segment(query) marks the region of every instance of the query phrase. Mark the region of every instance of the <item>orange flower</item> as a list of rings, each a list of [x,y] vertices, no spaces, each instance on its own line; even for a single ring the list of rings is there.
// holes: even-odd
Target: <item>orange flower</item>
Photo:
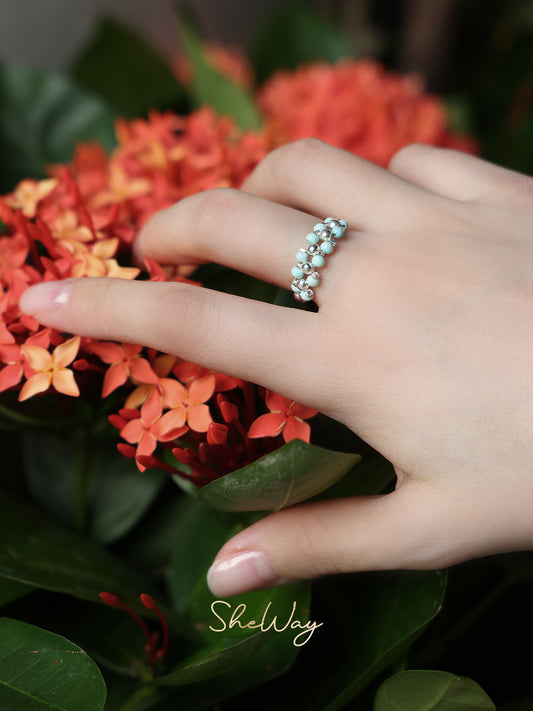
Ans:
[[[284,441],[288,442],[294,439],[301,439],[309,444],[310,438],[310,425],[303,421],[317,414],[316,410],[299,404],[272,391],[268,390],[266,396],[266,403],[271,412],[260,416],[253,422],[248,432],[248,437],[255,438],[276,436],[283,434]]]
[[[73,372],[66,367],[74,360],[78,352],[80,344],[80,337],[76,336],[57,346],[52,353],[39,346],[25,344],[21,347],[21,351],[34,374],[29,377],[22,388],[18,400],[23,401],[39,393],[44,392],[52,386],[59,392],[72,396],[79,396],[79,389],[74,378]]]
[[[162,354],[156,357],[152,364],[152,368],[158,379],[158,383],[140,383],[128,397],[125,403],[125,408],[136,408],[146,401],[153,391],[157,388],[165,405],[166,401],[165,394],[167,384],[173,382],[173,379],[168,377],[177,360],[175,356]]]
[[[12,195],[6,198],[6,203],[12,207],[21,208],[25,217],[32,218],[36,215],[39,202],[49,195],[55,188],[58,181],[54,178],[39,181],[31,179],[22,180],[18,185]]]
[[[209,375],[193,381],[187,388],[177,381],[172,381],[168,383],[165,395],[167,404],[171,409],[163,415],[161,425],[163,429],[183,427],[187,423],[190,428],[196,432],[207,432],[212,419],[210,414],[209,407],[205,404],[213,395],[215,387],[215,375]]]
[[[420,142],[438,146],[448,146],[475,153],[478,145],[472,139],[454,134],[448,126],[444,104],[439,98],[424,93],[420,82],[410,76],[401,76],[388,71],[379,63],[369,60],[346,60],[333,65],[318,63],[303,66],[295,71],[279,71],[268,80],[259,92],[259,102],[268,120],[268,128],[274,146],[306,137],[315,137],[386,167],[394,153],[409,143]]]
[[[112,162],[109,166],[109,188],[99,193],[93,198],[92,205],[94,208],[115,203],[119,203],[128,199],[137,197],[150,191],[152,185],[151,181],[146,178],[131,178],[118,162]]]
[[[148,456],[152,454],[157,446],[159,430],[157,425],[161,417],[162,411],[161,403],[158,394],[154,392],[150,398],[146,401],[142,407],[138,418],[129,420],[120,431],[121,435],[129,444],[137,444],[136,457],[143,455]],[[144,471],[145,467],[138,462],[136,463],[140,471]]]
[[[142,345],[126,344],[109,343],[95,343],[90,346],[90,350],[97,355],[104,362],[112,366],[107,370],[104,380],[102,391],[102,397],[106,397],[130,378],[139,382],[157,384],[158,378],[151,367],[148,361],[140,357]]]

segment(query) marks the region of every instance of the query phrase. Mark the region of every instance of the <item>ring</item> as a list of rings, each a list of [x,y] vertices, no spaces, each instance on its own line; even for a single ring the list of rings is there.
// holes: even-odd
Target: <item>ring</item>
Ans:
[[[300,302],[308,302],[314,299],[314,289],[319,285],[321,276],[318,270],[325,265],[327,256],[333,252],[338,240],[344,236],[348,226],[346,220],[329,217],[322,222],[316,224],[312,232],[308,233],[306,237],[307,246],[299,250],[296,255],[297,263],[291,270],[293,280],[291,286],[295,299]]]

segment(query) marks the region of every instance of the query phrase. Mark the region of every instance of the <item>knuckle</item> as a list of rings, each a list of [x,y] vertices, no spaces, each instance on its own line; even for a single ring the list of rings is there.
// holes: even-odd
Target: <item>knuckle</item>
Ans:
[[[317,138],[307,137],[280,147],[271,152],[258,166],[258,170],[268,172],[275,181],[282,181],[293,172],[293,165],[304,166],[317,160],[322,154],[326,144]]]
[[[421,143],[411,143],[398,150],[392,157],[388,167],[391,172],[395,172],[409,166],[420,158],[423,157],[427,158],[430,153],[434,153],[435,148]]]
[[[184,218],[184,227],[188,234],[193,236],[195,240],[201,243],[208,242],[214,233],[225,230],[226,226],[235,220],[239,209],[239,202],[240,192],[233,188],[217,188],[199,193],[180,204],[185,213]]]

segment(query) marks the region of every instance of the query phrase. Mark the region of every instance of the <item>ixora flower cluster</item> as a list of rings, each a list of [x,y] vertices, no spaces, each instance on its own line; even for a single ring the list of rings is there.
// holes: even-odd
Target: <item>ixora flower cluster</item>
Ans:
[[[154,113],[148,119],[117,123],[118,146],[109,159],[99,145],[79,145],[71,166],[53,166],[47,180],[24,180],[0,202],[0,217],[6,229],[0,239],[0,278],[2,285],[0,332],[0,391],[18,391],[18,400],[25,402],[51,390],[70,396],[90,399],[96,388],[103,400],[120,394],[118,411],[108,417],[125,441],[118,447],[123,454],[135,458],[139,469],[156,468],[189,477],[200,485],[249,462],[294,437],[309,441],[310,429],[305,420],[317,412],[247,383],[138,345],[75,337],[42,327],[34,318],[20,312],[18,303],[23,290],[35,283],[71,277],[107,276],[132,280],[140,275],[154,281],[181,281],[185,278],[148,259],[144,265],[134,265],[131,247],[135,234],[153,213],[193,193],[214,187],[239,185],[266,152],[264,136],[239,133],[231,120],[218,117],[206,108],[184,118]],[[186,469],[174,466],[155,454],[157,448],[169,450]]]
[[[460,135],[450,130],[444,104],[438,97],[425,93],[421,81],[414,76],[404,76],[388,71],[375,60],[344,60],[334,66],[324,63],[305,65],[293,72],[279,71],[258,92],[258,102],[268,121],[273,141],[280,144],[311,136],[317,136],[326,142],[349,151],[386,168],[394,153],[410,143],[419,142],[441,147],[447,147],[473,153],[477,153],[477,144],[472,138]]]
[[[366,61],[327,67],[321,65],[274,76],[258,95],[266,115],[264,131],[241,133],[230,118],[218,117],[207,107],[185,117],[154,112],[146,120],[118,121],[116,127],[118,146],[109,157],[98,144],[79,145],[70,166],[51,166],[46,180],[25,179],[0,201],[0,218],[4,226],[0,239],[0,392],[15,392],[22,403],[52,391],[76,398],[109,398],[108,417],[125,441],[117,446],[124,455],[135,458],[139,469],[154,468],[187,476],[200,486],[253,460],[292,438],[310,441],[309,419],[316,411],[245,382],[137,345],[82,338],[43,327],[32,317],[21,312],[18,303],[23,290],[35,283],[73,277],[107,276],[126,279],[144,278],[155,281],[184,281],[181,267],[170,270],[147,258],[142,265],[135,263],[131,247],[137,231],[155,212],[199,191],[222,186],[238,186],[269,150],[280,142],[311,134],[368,157],[381,163],[400,144],[423,139],[443,146],[461,142],[445,129],[441,104]],[[373,115],[365,98],[371,86],[376,96]]]

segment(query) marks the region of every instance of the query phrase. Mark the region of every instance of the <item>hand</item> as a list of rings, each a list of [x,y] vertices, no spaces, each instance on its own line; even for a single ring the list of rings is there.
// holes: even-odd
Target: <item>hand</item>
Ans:
[[[137,282],[93,278],[37,285],[23,295],[21,306],[49,326],[87,336],[142,343],[265,386],[319,410],[346,424],[393,463],[398,477],[397,489],[389,495],[306,503],[272,514],[235,536],[219,552],[208,578],[215,595],[224,596],[281,582],[344,571],[440,567],[492,553],[527,548],[533,544],[533,217],[533,180],[460,153],[415,144],[396,154],[388,171],[314,140],[305,140],[273,151],[247,180],[243,191],[220,189],[193,196],[154,217],[138,236],[136,252],[166,263],[218,262],[287,288],[295,252],[304,245],[307,232],[326,215],[347,219],[350,229],[328,263],[316,295],[319,313],[277,307],[185,284]]]

